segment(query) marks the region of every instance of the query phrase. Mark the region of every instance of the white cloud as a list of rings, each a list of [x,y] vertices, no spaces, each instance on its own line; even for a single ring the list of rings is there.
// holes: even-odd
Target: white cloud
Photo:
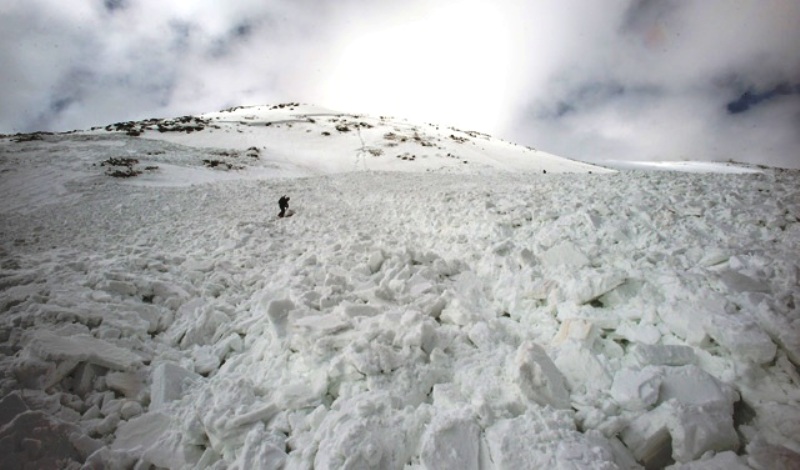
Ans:
[[[292,0],[219,2],[212,0],[75,0],[10,0],[0,5],[0,68],[0,132],[46,129],[67,130],[123,120],[203,112],[231,105],[295,101],[311,102],[348,111],[365,111],[473,128],[575,158],[656,158],[749,159],[790,165],[800,128],[798,96],[782,96],[753,105],[748,111],[732,116],[725,107],[750,87],[761,93],[779,84],[800,82],[800,28],[800,4],[792,0],[634,0],[615,2],[568,0],[532,2],[521,0],[420,1]]]

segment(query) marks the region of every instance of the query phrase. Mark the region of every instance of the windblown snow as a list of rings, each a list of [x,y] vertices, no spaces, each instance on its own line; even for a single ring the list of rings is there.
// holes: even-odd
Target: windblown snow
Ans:
[[[14,136],[0,140],[0,467],[4,468],[569,469],[584,468],[765,469],[800,468],[800,179],[797,172],[773,169],[697,172],[612,171],[506,143],[479,133],[334,112],[294,104],[236,109],[178,120],[150,120],[67,134]],[[289,195],[292,218],[278,219],[277,199]]]

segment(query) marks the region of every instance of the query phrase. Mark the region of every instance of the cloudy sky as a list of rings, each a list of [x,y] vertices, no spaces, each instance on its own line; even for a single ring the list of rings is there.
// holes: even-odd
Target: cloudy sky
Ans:
[[[733,160],[800,168],[800,1],[787,0],[143,0],[1,0],[0,5],[0,133],[77,129],[126,120],[210,112],[234,105],[269,104],[293,101],[317,104],[342,111],[388,115],[476,130],[564,156],[589,161],[612,158],[642,160]]]

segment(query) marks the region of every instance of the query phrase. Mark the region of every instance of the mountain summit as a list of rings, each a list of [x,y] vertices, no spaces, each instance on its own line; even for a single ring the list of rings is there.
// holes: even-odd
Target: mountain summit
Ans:
[[[304,176],[363,171],[439,172],[478,173],[490,171],[577,173],[606,172],[604,168],[563,158],[544,152],[510,143],[476,131],[447,128],[432,124],[416,124],[393,118],[345,114],[310,105],[290,103],[268,106],[239,106],[217,112],[166,120],[153,119],[144,121],[119,123],[93,130],[98,135],[120,132],[145,139],[163,140],[168,142],[217,152],[213,158],[220,168],[250,168],[276,176]],[[170,157],[146,160],[165,162]],[[232,151],[222,155],[218,151]]]

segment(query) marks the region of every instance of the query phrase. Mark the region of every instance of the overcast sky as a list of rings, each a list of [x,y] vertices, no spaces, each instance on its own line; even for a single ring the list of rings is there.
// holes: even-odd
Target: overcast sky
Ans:
[[[1,0],[0,13],[0,133],[77,129],[126,120],[194,114],[240,105],[290,102],[312,103],[343,111],[395,116],[477,130],[563,156],[590,161],[612,158],[640,160],[733,160],[800,168],[800,0],[264,0]]]

